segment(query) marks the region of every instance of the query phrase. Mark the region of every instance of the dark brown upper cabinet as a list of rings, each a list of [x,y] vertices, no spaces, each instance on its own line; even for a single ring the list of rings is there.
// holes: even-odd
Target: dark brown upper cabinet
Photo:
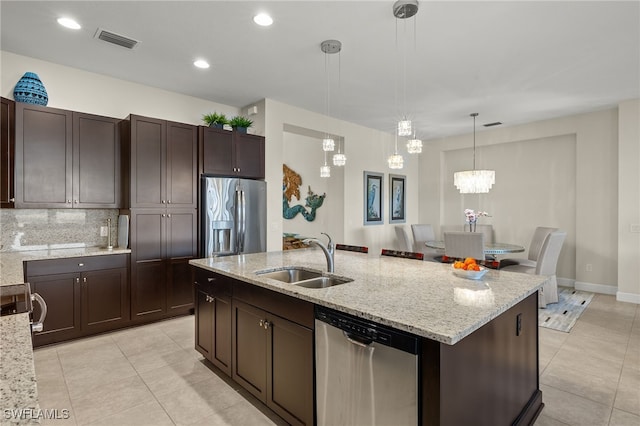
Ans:
[[[14,206],[14,160],[15,138],[15,102],[0,96],[1,106],[1,122],[0,155],[0,207],[5,208],[9,208]]]
[[[234,176],[258,179],[264,179],[265,173],[265,138],[260,136],[200,126],[200,134],[201,170],[204,174],[220,176]]]
[[[117,119],[21,103],[16,103],[15,184],[15,206],[21,208],[120,208],[120,142]]]
[[[197,208],[197,126],[133,115],[129,115],[121,124],[127,168],[124,191],[127,205],[131,208],[175,207],[184,208]]]

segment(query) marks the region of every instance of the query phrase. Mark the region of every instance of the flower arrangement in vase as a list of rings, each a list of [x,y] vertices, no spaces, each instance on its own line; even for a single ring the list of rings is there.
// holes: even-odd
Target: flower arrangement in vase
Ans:
[[[476,230],[476,224],[479,217],[483,216],[490,217],[490,216],[487,212],[481,211],[475,212],[474,210],[470,209],[466,209],[465,208],[464,213],[466,217],[466,222],[469,223],[469,228],[471,232],[475,232]]]

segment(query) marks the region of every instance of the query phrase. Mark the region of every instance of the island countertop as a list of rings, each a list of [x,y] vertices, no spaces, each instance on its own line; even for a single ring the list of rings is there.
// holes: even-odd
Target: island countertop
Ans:
[[[289,266],[297,266],[326,272],[326,258],[318,248],[302,249],[190,260],[192,265],[274,291],[364,318],[443,343],[453,345],[535,292],[547,281],[548,277],[493,270],[489,270],[481,280],[470,280],[453,275],[451,265],[369,254],[335,251],[335,275],[350,278],[352,282],[331,287],[318,289],[306,288],[259,276],[256,271],[273,270]]]

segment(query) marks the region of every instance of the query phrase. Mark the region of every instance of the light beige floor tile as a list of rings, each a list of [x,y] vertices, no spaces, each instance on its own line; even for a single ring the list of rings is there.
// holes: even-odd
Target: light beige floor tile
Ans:
[[[132,366],[126,359],[117,358],[113,360],[99,362],[94,365],[76,369],[71,371],[65,371],[65,378],[69,392],[72,400],[94,390],[114,382],[137,376],[136,370]]]
[[[562,347],[552,360],[547,368],[564,368],[573,369],[588,374],[602,378],[608,381],[617,382],[619,378],[622,367],[622,361],[616,362],[585,353],[578,348],[570,348]]]
[[[75,417],[73,410],[69,409],[68,411],[64,411],[60,410],[56,412],[48,417],[42,419],[41,424],[47,426],[51,425],[56,426],[70,426],[77,425]]]
[[[195,335],[196,334],[192,333],[191,334],[182,336],[181,338],[172,338],[172,339],[177,345],[186,350],[195,350]]]
[[[43,381],[51,379],[64,379],[62,367],[56,353],[54,353],[55,357],[50,356],[44,357],[34,357],[34,363],[36,375],[37,380],[39,385]]]
[[[138,373],[151,370],[177,362],[187,358],[191,358],[191,356],[183,349],[173,342],[163,347],[129,356],[128,360]]]
[[[561,390],[568,392],[608,406],[612,406],[615,399],[618,380],[610,380],[606,379],[564,366],[560,367],[555,366],[551,366],[545,370],[540,379],[540,383]]]
[[[623,363],[627,350],[627,345],[623,344],[619,345],[606,345],[599,339],[587,335],[580,334],[569,336],[562,348],[563,349],[575,349],[580,351],[587,355],[594,356],[603,359],[608,360],[617,365]]]
[[[96,421],[89,424],[91,426],[173,426],[174,424],[166,413],[162,408],[157,401],[153,401],[124,410]]]
[[[536,426],[567,426],[567,424],[560,421],[552,418],[545,415],[545,411],[543,409],[543,411],[536,420],[534,424]]]
[[[179,392],[181,388],[211,378],[215,374],[201,362],[193,358],[189,357],[177,362],[151,370],[139,372],[140,376],[154,394],[166,392],[172,390]]]
[[[628,332],[624,332],[608,329],[598,324],[587,324],[579,320],[569,334],[573,336],[584,336],[594,338],[600,340],[603,345],[614,346],[622,346],[626,347],[629,341],[630,333]]]
[[[242,397],[236,392],[225,384],[219,377],[213,377],[206,380],[193,384],[188,387],[181,388],[180,392],[176,392],[169,390],[166,392],[154,394],[164,409],[176,424],[180,424],[187,425],[213,415],[241,401]]]
[[[197,421],[190,425],[199,425],[203,424],[212,425],[224,425],[231,426],[240,425],[263,426],[286,425],[286,422],[281,422],[275,423],[249,402],[243,401],[203,419]]]
[[[640,425],[640,416],[629,413],[616,409],[614,409],[612,413],[610,421],[608,426],[636,426]]]
[[[541,385],[545,406],[544,410],[545,416],[558,420],[569,425],[582,426],[602,426],[607,425],[610,417],[611,407],[606,405],[600,404],[582,397],[545,385]]]
[[[620,380],[615,400],[614,407],[619,409],[636,415],[640,415],[640,372],[636,370],[624,367]]]
[[[103,341],[101,344],[90,347],[84,347],[81,342],[76,346],[67,346],[64,351],[58,352],[61,365],[65,374],[81,369],[94,366],[106,362],[112,362],[116,360],[125,360],[126,358],[116,344],[112,341]]]
[[[141,404],[151,403],[155,400],[152,394],[137,375],[132,377],[100,386],[76,398],[72,396],[71,400],[78,424],[86,424],[100,420]]]
[[[147,326],[146,326],[142,333],[135,333],[134,330],[128,332],[130,333],[120,335],[114,338],[118,346],[127,357],[156,350],[160,350],[167,346],[176,345],[168,336],[158,329],[153,329]]]
[[[52,347],[57,350],[58,354],[62,354],[66,355],[67,351],[84,351],[92,349],[108,344],[114,343],[110,334],[102,334],[100,335],[87,337],[80,339],[70,341],[57,344]]]
[[[539,327],[539,338],[540,342],[544,342],[544,344],[550,347],[557,348],[561,347],[566,340],[570,334],[563,332],[542,327]]]

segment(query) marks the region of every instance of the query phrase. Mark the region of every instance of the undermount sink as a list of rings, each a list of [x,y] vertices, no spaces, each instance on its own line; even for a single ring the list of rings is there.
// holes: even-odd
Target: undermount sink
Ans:
[[[255,272],[257,275],[295,285],[308,288],[325,288],[353,281],[353,280],[341,277],[326,275],[321,272],[312,270],[305,269],[298,267],[287,267],[281,269]]]

